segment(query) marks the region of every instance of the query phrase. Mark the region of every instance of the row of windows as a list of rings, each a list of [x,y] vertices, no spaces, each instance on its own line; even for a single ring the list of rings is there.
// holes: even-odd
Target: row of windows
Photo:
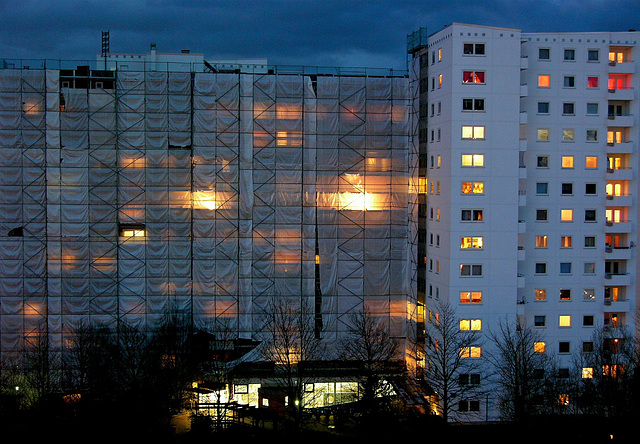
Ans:
[[[576,50],[572,48],[565,48],[563,51],[563,61],[576,61]],[[586,60],[589,62],[599,62],[599,49],[587,49]],[[551,60],[551,48],[538,48],[538,60]]]
[[[575,142],[575,129],[567,128],[562,130],[561,141],[566,142]],[[537,128],[537,141],[550,141],[550,129],[546,128]],[[598,142],[598,130],[592,129],[586,129],[585,140],[588,142]],[[620,131],[620,143],[622,140],[622,134]]]
[[[548,182],[536,182],[536,195],[549,195],[549,186]],[[572,183],[566,182],[561,184],[561,195],[573,195],[574,188]],[[597,183],[585,183],[584,194],[587,195],[597,195]]]
[[[559,267],[559,273],[562,275],[572,274],[572,262],[560,262]],[[583,267],[583,274],[595,274],[596,266],[595,262],[584,262]],[[547,262],[539,262],[535,264],[535,274],[539,275],[543,274],[547,274]]]
[[[547,74],[539,74],[537,78],[537,86],[541,88],[551,88],[551,75]],[[592,89],[599,88],[600,83],[599,80],[599,76],[591,75],[587,75],[586,80],[586,87]],[[572,75],[562,75],[563,82],[562,86],[565,88],[576,88],[576,77]]]
[[[575,157],[570,155],[561,156],[561,168],[567,169],[574,168],[574,163]],[[585,156],[585,169],[596,169],[598,166],[598,160],[597,156]],[[549,156],[537,156],[536,161],[536,168],[549,168]]]
[[[576,111],[575,102],[563,102],[562,111],[562,115],[575,115]],[[537,113],[546,115],[550,114],[550,102],[546,101],[542,101],[537,103]],[[599,104],[596,102],[587,102],[586,105],[586,115],[598,115],[599,111]]]
[[[484,56],[486,51],[485,43],[463,43],[463,55],[468,56]],[[442,48],[438,48],[438,49],[431,52],[431,64],[433,65],[437,62],[441,62],[443,58],[443,52]]]
[[[568,288],[561,288],[557,294],[560,301],[568,301],[572,300],[572,290]],[[536,288],[534,291],[534,301],[547,301],[547,289],[543,288]],[[584,288],[582,291],[582,301],[595,301],[595,289],[591,288]]]
[[[571,315],[560,315],[558,318],[558,327],[571,327]],[[582,326],[587,327],[595,327],[595,315],[583,315]],[[546,327],[546,315],[534,315],[534,327]]]
[[[574,217],[573,212],[574,214],[574,209],[560,209],[560,221],[565,222],[572,222]],[[584,222],[597,222],[597,210],[593,209],[585,209],[584,212]],[[541,222],[545,222],[549,220],[548,218],[549,210],[545,209],[536,209],[536,221]]]

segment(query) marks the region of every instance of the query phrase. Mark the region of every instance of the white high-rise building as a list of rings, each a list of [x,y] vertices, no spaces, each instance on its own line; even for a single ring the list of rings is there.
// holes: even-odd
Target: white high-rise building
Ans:
[[[518,322],[539,332],[546,353],[553,354],[560,368],[571,369],[573,353],[592,347],[592,336],[597,329],[623,327],[635,332],[636,297],[638,190],[638,78],[638,32],[555,33],[531,34],[518,30],[455,23],[429,36],[428,41],[408,47],[413,56],[413,74],[420,82],[420,141],[422,197],[421,203],[424,275],[424,301],[429,316],[436,316],[437,300],[449,301],[461,320],[473,320],[485,339],[470,358],[484,361],[491,345],[487,332],[496,330],[500,322]],[[459,408],[466,418],[493,419],[498,412],[496,394],[484,392],[482,399],[463,400]],[[486,384],[490,372],[488,364],[480,375],[480,384]]]

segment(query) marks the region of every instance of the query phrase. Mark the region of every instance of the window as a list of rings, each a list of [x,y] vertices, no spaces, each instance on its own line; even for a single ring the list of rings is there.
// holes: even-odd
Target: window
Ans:
[[[483,210],[479,209],[465,209],[461,210],[461,220],[464,221],[471,221],[475,222],[482,221],[483,219]]]
[[[573,49],[565,49],[564,52],[564,60],[567,61],[574,61],[575,59],[575,50]]]
[[[596,189],[597,191],[597,187],[596,183],[586,183],[585,186],[585,194],[588,195],[593,195],[597,194]]]
[[[573,168],[574,166],[574,160],[573,156],[562,156],[561,161],[561,167],[564,168]]]
[[[550,49],[548,48],[539,48],[538,54],[539,52],[538,58],[541,60],[549,60],[550,58]]]
[[[549,114],[549,108],[550,110],[549,103],[549,102],[538,102],[538,114]]]
[[[482,249],[483,247],[483,237],[477,237],[467,236],[461,238],[461,249]]]
[[[473,374],[460,374],[459,377],[459,384],[462,385],[479,385],[480,383],[480,375],[479,373]]]
[[[536,212],[536,220],[539,221],[547,221],[548,214],[548,210],[544,209],[537,209]]]
[[[561,248],[570,248],[572,245],[572,237],[570,236],[561,236]]]
[[[146,237],[146,232],[144,225],[126,224],[121,224],[119,232],[120,237]]]
[[[561,262],[560,265],[560,273],[563,274],[570,274],[572,269],[572,263],[570,262]]]
[[[470,264],[461,264],[460,267],[460,276],[482,276],[482,265]]]
[[[484,55],[485,53],[485,44],[483,43],[464,43],[463,46],[463,54],[466,55]]]
[[[598,164],[598,158],[595,156],[586,156],[585,160],[587,169],[593,169],[597,168]]]
[[[545,353],[546,345],[546,343],[542,341],[536,341],[534,344],[534,352],[537,353]]]
[[[544,327],[546,323],[546,316],[542,315],[536,315],[538,316],[534,316],[534,326],[539,327]]]
[[[460,292],[460,303],[466,304],[469,303],[481,303],[482,301],[482,292],[475,292],[467,291],[465,292]]]
[[[562,141],[569,142],[575,141],[574,140],[574,130],[572,129],[563,129]]]
[[[567,301],[571,300],[571,290],[569,289],[560,289],[560,300],[563,301]]]
[[[570,352],[570,342],[561,341],[560,343],[559,341],[559,350],[558,348],[559,353],[565,353],[565,354]]]
[[[485,139],[485,126],[477,126],[464,125],[462,128],[462,139]]]
[[[561,221],[564,221],[568,222],[573,220],[573,210],[571,209],[561,209]]]
[[[547,236],[545,235],[541,236],[536,236],[536,248],[546,248],[547,246]]]
[[[547,129],[538,129],[537,132],[537,140],[542,141],[548,141],[549,139],[549,130]]]
[[[587,248],[594,248],[595,246],[595,236],[585,236],[584,241],[584,247]]]
[[[559,327],[570,327],[571,325],[571,316],[569,315],[560,315],[559,318]]]
[[[442,86],[443,80],[443,76],[444,75],[440,74],[438,76],[438,88],[441,88]]]
[[[534,297],[536,301],[545,301],[546,299],[546,289],[535,289],[534,293]]]
[[[484,190],[484,183],[482,182],[463,182],[462,185],[462,190],[461,190],[463,194],[483,194]]]
[[[548,168],[548,156],[537,156],[537,164],[536,164],[538,168]]]
[[[462,154],[462,167],[484,167],[484,154]]]
[[[587,79],[587,87],[590,88],[597,88],[598,86],[598,77],[596,76],[589,76]]]
[[[439,63],[442,59],[443,54],[442,52],[442,48],[439,48],[438,51],[438,61]]]
[[[587,103],[587,115],[597,115],[598,113],[598,103]]]
[[[586,353],[590,353],[593,352],[594,348],[594,346],[593,342],[589,341],[585,341],[582,345],[582,351]]]
[[[590,209],[586,210],[585,211],[585,222],[596,222],[596,214],[597,214],[596,210]]]
[[[536,194],[539,195],[548,195],[548,183],[544,182],[537,182],[536,185]]]
[[[587,130],[586,133],[586,140],[589,141],[597,141],[598,139],[598,135],[597,130]]]
[[[469,347],[464,347],[460,349],[460,356],[463,358],[480,358],[481,356],[481,347],[477,346],[471,346]]]
[[[485,99],[463,98],[463,105],[462,107],[463,111],[484,111],[485,109]]]
[[[547,264],[545,263],[536,263],[535,266],[535,273],[538,274],[546,274],[546,268]]]
[[[566,88],[571,88],[575,87],[575,77],[573,76],[564,76],[563,81],[563,86]]]
[[[563,114],[566,115],[574,115],[575,113],[575,104],[571,102],[564,102],[563,105]]]
[[[571,195],[573,194],[573,190],[572,188],[573,184],[571,183],[562,183],[561,188],[561,194],[566,195]]]
[[[458,404],[458,411],[461,412],[479,412],[480,410],[480,401],[476,400],[461,400]]]
[[[482,322],[481,319],[461,319],[460,322],[460,330],[463,331],[467,331],[472,330],[477,331],[481,330],[482,326]]]
[[[484,84],[485,82],[485,72],[483,71],[463,71],[463,83],[469,83]]]
[[[591,62],[595,62],[599,61],[599,50],[595,49],[591,49],[589,50],[588,51],[588,55],[587,60]]]
[[[550,76],[548,75],[539,75],[538,78],[538,87],[549,87],[550,85]]]
[[[588,367],[584,367],[583,369],[582,367],[582,379],[589,379],[593,378],[593,368]],[[583,353],[584,351],[584,346],[583,348]]]
[[[595,325],[594,322],[594,316],[592,315],[584,315],[583,318],[583,326],[588,327],[592,327]]]

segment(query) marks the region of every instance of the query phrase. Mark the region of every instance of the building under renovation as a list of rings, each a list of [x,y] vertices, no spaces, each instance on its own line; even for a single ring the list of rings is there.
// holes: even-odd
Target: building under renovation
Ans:
[[[3,358],[19,356],[34,338],[46,335],[51,349],[63,351],[76,328],[85,323],[113,326],[122,322],[144,329],[156,328],[169,308],[189,315],[195,327],[206,331],[220,325],[240,339],[260,341],[270,300],[276,299],[313,308],[316,332],[333,349],[347,328],[349,314],[366,308],[403,345],[404,359],[412,369],[423,355],[417,341],[419,310],[417,302],[417,146],[414,142],[413,86],[406,73],[268,69],[217,69],[214,63],[156,65],[131,55],[63,69],[60,63],[26,67],[5,62],[0,72],[0,348]],[[194,54],[177,54],[175,62]]]

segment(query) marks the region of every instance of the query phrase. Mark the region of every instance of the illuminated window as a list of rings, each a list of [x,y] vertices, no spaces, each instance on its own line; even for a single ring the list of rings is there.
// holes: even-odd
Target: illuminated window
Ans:
[[[593,368],[588,367],[584,367],[583,369],[582,367],[582,379],[592,379],[593,377]]]
[[[485,53],[485,44],[483,43],[464,43],[463,46],[463,54],[466,55],[484,55]]]
[[[463,98],[462,110],[465,111],[484,111],[485,109],[485,100],[483,99]]]
[[[484,154],[462,154],[462,167],[484,167]]]
[[[535,295],[534,297],[536,301],[545,301],[546,299],[546,289],[535,289]]]
[[[120,231],[119,233],[120,237],[133,237],[137,238],[146,236],[145,225],[124,225],[124,224],[120,226]]]
[[[538,87],[549,87],[550,85],[550,76],[548,75],[539,75],[538,78]]]
[[[572,237],[570,236],[561,236],[561,245],[559,245],[563,248],[570,248],[572,245]]]
[[[481,303],[482,301],[482,292],[470,292],[466,291],[468,292],[460,292],[460,303]]]
[[[482,265],[470,264],[461,264],[460,267],[460,276],[482,276]]]
[[[588,88],[597,88],[598,86],[598,77],[596,76],[589,76],[587,79],[587,84]]]
[[[571,316],[569,315],[560,315],[559,318],[559,327],[570,327],[571,325]]]
[[[438,77],[438,88],[441,88],[442,86],[443,79],[443,75],[441,74],[439,74]]]
[[[610,144],[618,143],[622,143],[623,139],[622,131],[616,130],[610,130],[608,131],[607,132],[607,143]]]
[[[461,237],[461,248],[464,249],[471,249],[469,248],[478,249],[482,249],[483,247],[483,237],[474,237],[469,236],[465,237]]]
[[[561,301],[567,301],[571,300],[571,290],[569,289],[560,289],[560,293],[559,296]]]
[[[485,126],[474,126],[466,125],[462,127],[462,139],[485,139]]]
[[[293,131],[288,132],[286,131],[279,131],[276,133],[277,139],[277,146],[302,146],[302,133]]]
[[[549,130],[547,129],[538,129],[537,132],[537,140],[542,141],[548,141],[549,139]]]
[[[534,352],[537,353],[545,353],[546,345],[546,343],[541,341],[538,341],[534,343]]]
[[[481,330],[481,326],[482,322],[480,319],[461,319],[460,322],[460,330],[466,331],[471,330],[477,330],[477,331]]]
[[[569,404],[569,395],[567,394],[559,394],[558,397],[558,405],[568,406]]]
[[[536,236],[536,247],[539,248],[546,248],[547,246],[547,237],[546,235],[544,236]]]
[[[439,48],[438,51],[438,61],[439,63],[442,59],[442,54],[443,56],[442,49],[443,48]]]
[[[461,210],[461,220],[464,221],[479,222],[483,220],[483,210],[479,209],[465,209]]]
[[[561,209],[561,221],[572,221],[573,219],[573,210],[571,209]]]
[[[481,347],[477,346],[472,346],[470,347],[464,347],[460,349],[460,356],[463,358],[480,358],[481,356]]]
[[[461,190],[463,194],[483,194],[484,190],[484,183],[482,182],[463,182],[462,185],[462,190]]]
[[[594,156],[586,156],[586,168],[591,169],[593,169],[597,168],[598,164],[598,158]]]
[[[572,129],[563,129],[563,133],[562,140],[565,141],[574,141],[574,130]]]
[[[463,71],[463,83],[472,83],[481,84],[485,83],[485,72],[481,71]]]
[[[561,161],[561,167],[564,168],[573,168],[574,166],[574,157],[572,156],[562,156]]]

